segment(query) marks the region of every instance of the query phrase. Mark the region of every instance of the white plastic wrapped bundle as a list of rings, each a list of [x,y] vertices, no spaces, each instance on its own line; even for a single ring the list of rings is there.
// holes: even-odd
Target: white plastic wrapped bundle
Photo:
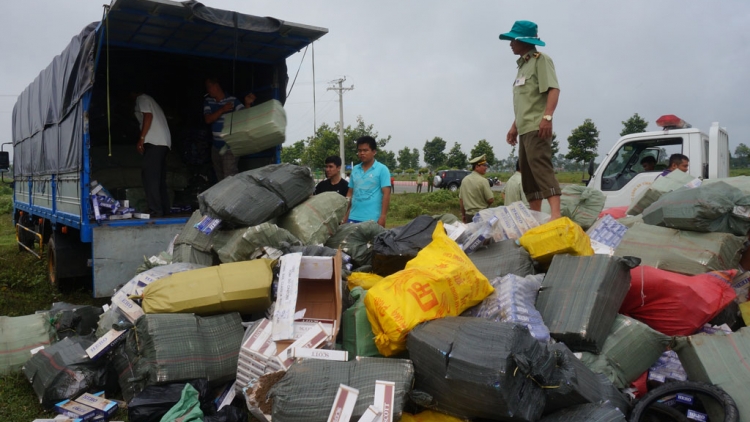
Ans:
[[[541,342],[548,342],[550,338],[550,333],[543,321],[541,315],[534,306],[538,292],[545,274],[532,275],[521,277],[509,274],[501,278],[496,278],[490,282],[496,290],[480,304],[466,311],[463,315],[482,318],[500,322],[509,322],[521,324],[527,327],[534,338]]]

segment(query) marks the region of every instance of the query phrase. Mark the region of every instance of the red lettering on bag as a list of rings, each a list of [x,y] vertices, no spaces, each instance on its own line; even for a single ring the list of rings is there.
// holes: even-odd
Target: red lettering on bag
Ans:
[[[406,291],[414,297],[417,303],[424,312],[426,312],[438,305],[438,298],[430,285],[425,283],[414,282],[408,290]]]

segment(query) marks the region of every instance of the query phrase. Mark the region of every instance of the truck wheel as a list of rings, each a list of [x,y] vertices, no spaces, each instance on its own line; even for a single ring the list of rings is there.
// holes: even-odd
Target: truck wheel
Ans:
[[[454,183],[450,183],[452,184],[448,185],[448,190],[452,191],[450,192],[454,192],[458,191],[459,187],[458,184]]]
[[[714,400],[724,411],[724,422],[739,422],[739,412],[735,403],[731,396],[718,386],[701,382],[685,381],[679,382],[670,382],[665,384],[650,391],[639,400],[635,405],[628,421],[631,422],[642,422],[646,421],[646,414],[653,404],[658,400],[668,395],[682,392],[697,393],[705,395]],[[655,409],[659,412],[660,408]]]
[[[50,238],[50,239],[47,245],[47,257],[48,277],[49,281],[53,286],[58,287],[59,285],[59,280],[57,274],[57,255],[55,243],[54,238]]]

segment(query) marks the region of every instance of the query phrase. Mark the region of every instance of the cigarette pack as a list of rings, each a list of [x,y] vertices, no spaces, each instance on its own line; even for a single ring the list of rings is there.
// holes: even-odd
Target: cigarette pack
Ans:
[[[376,383],[374,398],[374,405],[380,409],[382,413],[380,420],[382,422],[393,422],[393,409],[395,398],[395,382],[377,380]]]
[[[353,388],[340,383],[340,385],[337,393],[330,413],[327,422],[349,422],[351,418],[359,393],[359,390]]]
[[[117,411],[118,407],[117,403],[111,400],[109,400],[103,397],[103,392],[95,394],[86,393],[75,399],[76,402],[90,407],[96,410],[96,416],[107,419],[113,415]]]
[[[88,420],[93,419],[96,415],[95,409],[80,403],[69,400],[65,400],[54,405],[55,411],[62,415],[83,420]]]
[[[694,410],[688,410],[687,412],[686,419],[691,420],[704,422],[709,420],[708,415]]]

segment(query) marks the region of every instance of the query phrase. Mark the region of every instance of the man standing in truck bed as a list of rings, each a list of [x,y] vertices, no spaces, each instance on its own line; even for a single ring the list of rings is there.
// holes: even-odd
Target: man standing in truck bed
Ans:
[[[513,53],[521,57],[517,60],[518,72],[513,85],[515,119],[507,135],[507,142],[511,145],[519,144],[519,162],[521,170],[523,190],[532,210],[540,211],[542,200],[547,199],[550,205],[552,219],[560,218],[560,200],[561,190],[555,176],[551,160],[552,124],[553,114],[556,108],[560,92],[553,62],[548,56],[536,51],[536,46],[546,46],[538,36],[537,25],[529,21],[516,21],[510,32],[499,35],[500,40],[509,40]]]

